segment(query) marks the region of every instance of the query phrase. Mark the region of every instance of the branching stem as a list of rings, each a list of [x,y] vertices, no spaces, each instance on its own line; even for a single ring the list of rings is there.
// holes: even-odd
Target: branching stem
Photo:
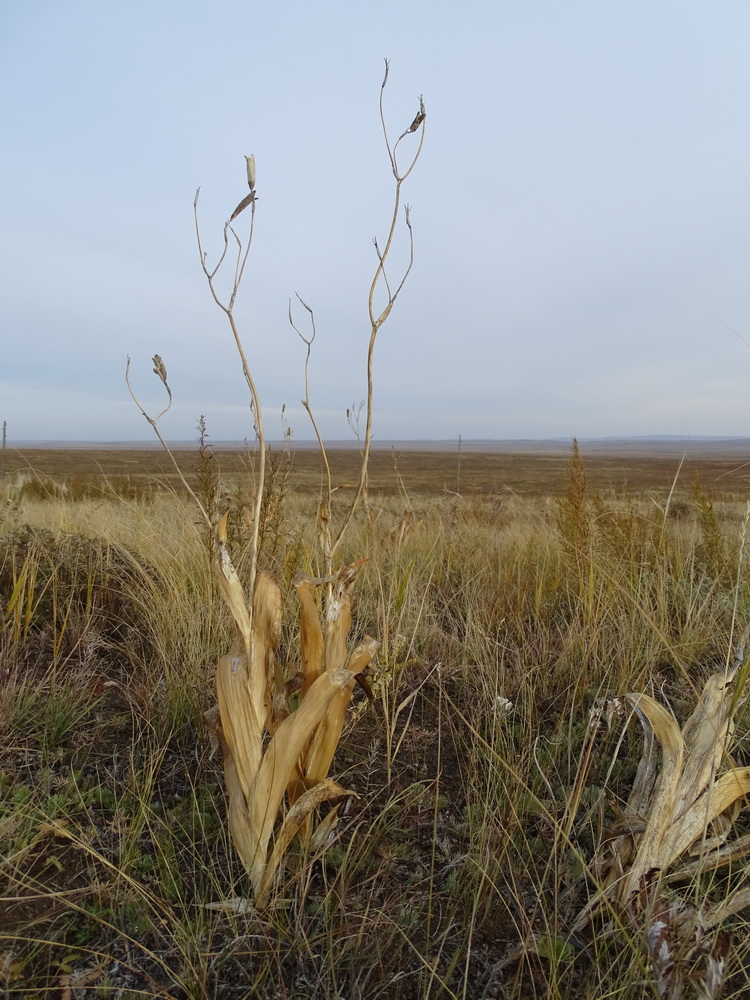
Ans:
[[[169,399],[168,405],[154,419],[149,415],[134,392],[130,380],[130,371],[131,359],[128,355],[126,365],[125,380],[131,396],[139,410],[151,426],[164,450],[171,460],[181,484],[191,497],[208,527],[213,530],[212,524],[205,508],[198,496],[190,486],[180,468],[171,449],[159,430],[158,421],[170,410],[172,403],[171,391],[165,380],[163,380]]]
[[[255,498],[249,572],[249,591],[253,594],[258,566],[261,514],[264,490],[266,462],[266,445],[261,402],[234,315],[234,307],[244,273],[253,238],[256,204],[255,197],[250,201],[250,229],[245,246],[229,222],[224,225],[223,235],[224,247],[218,262],[212,270],[208,269],[201,239],[198,215],[198,202],[200,191],[198,187],[194,201],[194,214],[196,237],[200,260],[213,299],[227,317],[241,362],[243,372],[250,394],[255,433],[259,449],[258,479]],[[232,285],[228,301],[222,301],[215,286],[215,279],[228,253],[229,232],[237,245]],[[252,617],[252,601],[249,611]]]

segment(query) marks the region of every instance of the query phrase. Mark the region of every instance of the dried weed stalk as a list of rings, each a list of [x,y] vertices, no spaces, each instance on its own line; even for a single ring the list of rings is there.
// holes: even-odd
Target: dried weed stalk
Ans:
[[[319,514],[319,538],[327,576],[332,574],[335,555],[344,537],[355,512],[366,495],[369,460],[372,438],[373,406],[373,372],[374,350],[379,330],[388,318],[413,266],[414,247],[409,205],[404,205],[404,218],[409,240],[409,261],[396,285],[388,278],[387,265],[397,231],[402,199],[402,187],[412,172],[420,156],[424,141],[426,113],[423,98],[419,98],[419,111],[408,128],[401,133],[392,145],[389,139],[384,110],[384,95],[390,69],[386,60],[384,75],[380,90],[379,110],[384,139],[395,183],[393,210],[389,229],[383,247],[373,240],[378,262],[369,290],[368,305],[370,332],[367,355],[367,393],[364,405],[365,415],[364,435],[361,441],[361,458],[359,475],[352,498],[337,529],[331,522],[331,507],[334,490],[325,447],[311,408],[309,393],[309,360],[316,332],[313,310],[297,295],[298,300],[309,315],[311,331],[306,337],[293,321],[290,299],[289,321],[306,346],[305,375],[305,398],[301,401],[310,418],[323,458],[326,476],[326,492]],[[406,137],[415,133],[419,134],[419,142],[407,165],[402,168],[398,162],[399,146]],[[385,291],[385,303],[381,308],[374,303],[381,283]],[[359,409],[355,418],[359,442]],[[354,413],[354,407],[346,415],[351,422]]]
[[[413,265],[413,239],[408,205],[404,211],[410,246],[409,262],[397,285],[392,288],[385,270],[397,230],[402,186],[416,165],[424,142],[425,112],[423,100],[413,121],[391,147],[385,123],[383,96],[388,77],[387,61],[380,96],[380,116],[395,184],[393,215],[384,247],[375,246],[378,262],[369,293],[370,335],[367,356],[366,422],[359,475],[353,498],[335,531],[330,515],[333,487],[326,451],[309,399],[309,359],[315,332],[313,311],[300,299],[312,322],[312,335],[300,335],[307,345],[304,404],[317,437],[325,468],[325,498],[319,513],[319,538],[325,571],[323,578],[299,577],[294,584],[300,602],[299,669],[290,680],[277,661],[282,615],[282,593],[272,574],[258,568],[266,473],[266,446],[261,402],[233,312],[252,242],[257,201],[255,157],[245,157],[249,192],[240,200],[223,229],[223,249],[215,266],[209,267],[202,243],[198,215],[198,191],[194,200],[195,228],[201,265],[214,301],[228,319],[247,384],[259,453],[254,510],[248,517],[252,531],[247,592],[241,582],[229,551],[226,513],[215,529],[210,515],[173,461],[181,480],[196,503],[213,539],[212,561],[220,592],[237,626],[237,635],[231,650],[218,661],[216,672],[220,740],[223,748],[231,836],[250,878],[257,906],[266,904],[280,863],[294,836],[300,831],[322,844],[332,831],[341,799],[354,794],[327,776],[339,740],[354,684],[376,654],[378,642],[368,637],[354,649],[348,650],[353,589],[362,559],[335,571],[335,555],[366,489],[372,430],[373,354],[378,331],[388,317]],[[157,424],[172,404],[163,361],[156,355],[153,368],[168,392],[169,404],[155,419],[148,415],[131,390],[135,402],[169,452]],[[418,145],[406,170],[398,167],[397,150],[403,139],[418,132]],[[226,263],[232,267],[229,296],[221,298],[215,280]],[[249,208],[249,232],[244,243],[231,224]],[[311,815],[325,802],[332,807],[312,835]],[[373,303],[381,281],[386,289],[385,307],[378,311]],[[316,590],[323,588],[322,619]]]

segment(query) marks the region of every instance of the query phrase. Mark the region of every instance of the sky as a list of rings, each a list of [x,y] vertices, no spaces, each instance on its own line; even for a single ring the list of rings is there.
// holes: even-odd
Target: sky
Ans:
[[[313,435],[304,407],[305,346],[288,323],[289,300],[298,294],[314,309],[317,335],[309,361],[310,402],[324,436],[339,440],[353,436],[345,415],[365,398],[369,289],[392,215],[394,183],[377,110],[385,58],[391,63],[384,110],[391,137],[409,127],[423,94],[427,116],[423,154],[403,187],[414,233],[414,266],[377,340],[374,364],[375,440],[489,439],[661,435],[750,435],[750,4],[745,0],[631,0],[626,4],[595,0],[381,1],[323,0],[254,5],[244,0],[128,0],[1,0],[0,28],[0,421],[7,421],[9,444],[23,440],[153,440],[153,432],[129,396],[124,371],[130,356],[132,388],[153,416],[165,406],[164,389],[152,369],[152,354],[164,358],[174,403],[159,425],[167,440],[192,439],[201,414],[213,440],[243,440],[254,435],[247,390],[227,319],[211,299],[196,247],[192,202],[200,185],[200,226],[209,264],[219,257],[224,222],[247,190],[245,155],[256,156],[257,202],[253,243],[234,313],[263,405],[267,436],[307,440]],[[409,255],[402,218],[387,273],[396,286]],[[247,238],[248,211],[236,220],[238,236]]]

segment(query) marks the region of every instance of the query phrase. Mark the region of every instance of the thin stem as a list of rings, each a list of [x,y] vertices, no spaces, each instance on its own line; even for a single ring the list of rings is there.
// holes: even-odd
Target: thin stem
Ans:
[[[254,509],[249,575],[249,587],[251,595],[254,591],[258,565],[261,515],[264,491],[266,468],[266,442],[260,397],[255,384],[233,312],[236,299],[243,277],[253,239],[256,203],[255,198],[250,202],[251,218],[247,242],[245,246],[229,222],[225,223],[223,231],[224,248],[216,266],[210,272],[206,264],[206,256],[202,246],[197,208],[200,187],[194,201],[194,213],[196,237],[200,260],[211,294],[216,304],[227,317],[241,362],[244,377],[250,392],[254,428],[260,451],[257,488]],[[235,241],[237,249],[231,290],[228,303],[223,302],[215,288],[214,279],[226,258],[230,232]],[[252,621],[253,603],[251,598],[248,609]]]
[[[125,381],[131,396],[137,407],[153,429],[164,450],[171,460],[177,475],[183,487],[195,503],[208,528],[213,531],[213,526],[206,510],[200,499],[187,481],[178,464],[172,451],[162,435],[158,427],[158,421],[171,408],[171,393],[168,386],[164,383],[169,394],[169,405],[155,418],[150,417],[134,392],[130,380],[130,371],[131,359],[128,355],[126,364]]]
[[[306,346],[306,354],[304,368],[305,396],[302,402],[311,422],[318,444],[321,456],[324,464],[326,480],[326,511],[327,517],[321,518],[326,577],[332,574],[331,559],[330,515],[332,492],[332,480],[330,466],[324,442],[311,407],[309,393],[309,367],[312,345],[316,337],[316,329],[313,309],[295,292],[298,301],[309,314],[313,333],[308,339],[299,329],[293,321],[290,298],[289,303],[289,323]]]
[[[249,577],[250,581],[250,594],[254,592],[259,552],[259,534],[265,481],[266,453],[265,434],[259,395],[249,367],[242,342],[231,310],[226,310],[227,315],[241,360],[244,375],[251,394],[252,406],[254,413],[254,425],[260,450],[258,480],[254,509],[253,537],[252,542]],[[252,618],[252,601],[249,609]]]
[[[394,241],[400,205],[402,185],[414,168],[423,147],[426,117],[423,101],[420,97],[420,111],[411,126],[401,134],[392,150],[389,142],[384,111],[383,98],[388,76],[388,64],[387,60],[380,96],[380,116],[387,150],[395,179],[394,206],[385,246],[382,252],[375,241],[378,264],[371,285],[368,298],[368,311],[371,327],[367,356],[367,386],[365,431],[360,472],[355,494],[331,547],[331,561],[340,544],[366,489],[371,448],[373,415],[373,362],[375,345],[379,329],[387,319],[396,300],[413,266],[414,254],[413,232],[410,217],[410,207],[406,206],[405,219],[409,234],[410,250],[409,263],[395,292],[391,293],[385,270],[386,262]],[[396,158],[396,149],[401,140],[418,130],[421,134],[418,148],[406,172],[400,176]],[[374,298],[381,276],[387,291],[387,302],[380,314],[375,317]]]

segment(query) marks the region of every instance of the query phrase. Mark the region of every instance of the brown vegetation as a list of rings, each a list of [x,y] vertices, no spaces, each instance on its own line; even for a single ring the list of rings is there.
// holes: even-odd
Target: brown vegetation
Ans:
[[[685,492],[680,516],[670,516],[669,487],[645,500],[596,494],[585,461],[582,479],[568,471],[546,497],[419,495],[401,466],[406,496],[371,495],[371,511],[357,520],[341,559],[366,554],[353,611],[352,641],[377,634],[382,647],[367,672],[372,702],[357,689],[332,766],[338,782],[356,794],[334,838],[294,844],[266,911],[254,909],[247,879],[227,840],[221,762],[203,714],[213,701],[210,671],[231,641],[231,628],[208,568],[202,528],[184,501],[161,489],[149,501],[28,497],[5,486],[0,599],[3,617],[0,785],[2,977],[9,996],[78,989],[77,995],[190,997],[559,997],[744,996],[750,987],[742,848],[750,835],[744,797],[721,829],[727,864],[706,869],[688,855],[661,880],[653,870],[622,910],[593,909],[611,877],[604,866],[616,837],[638,837],[632,794],[644,745],[635,719],[608,713],[608,700],[640,693],[669,706],[681,725],[692,714],[708,679],[729,664],[749,607],[744,504]],[[260,558],[291,599],[297,575],[319,573],[313,524],[316,498],[296,494],[281,476]],[[284,601],[277,659],[284,679],[300,670],[295,600]],[[735,738],[718,770],[747,767],[747,712],[730,700]]]
[[[591,487],[604,495],[643,497],[650,492],[665,493],[676,479],[676,498],[689,499],[697,476],[715,499],[737,499],[746,495],[750,486],[750,467],[745,450],[735,445],[664,445],[655,455],[652,449],[613,444],[581,445]],[[8,475],[69,484],[74,492],[111,483],[116,491],[124,485],[138,492],[166,484],[176,485],[177,479],[171,461],[158,449],[98,449],[94,446],[85,448],[8,450],[7,459]],[[462,447],[460,485],[464,495],[544,497],[557,489],[569,459],[569,445],[541,448],[530,443],[526,450],[519,444],[511,450],[486,446],[475,451]],[[369,476],[373,491],[392,497],[400,493],[399,475],[410,493],[419,496],[437,496],[456,489],[457,452],[396,445],[392,448],[372,449]],[[318,494],[321,486],[321,458],[316,449],[295,449],[292,442],[290,452],[290,487],[294,492]],[[361,457],[356,448],[329,449],[328,456],[335,484],[356,482]],[[226,481],[245,479],[251,458],[245,449],[213,449]],[[173,451],[180,468],[191,483],[195,484],[196,460],[195,449],[180,448]]]

